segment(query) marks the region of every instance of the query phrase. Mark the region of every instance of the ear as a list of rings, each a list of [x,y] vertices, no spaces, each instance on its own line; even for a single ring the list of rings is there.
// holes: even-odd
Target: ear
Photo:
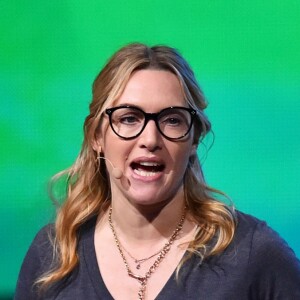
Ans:
[[[100,138],[96,139],[96,137],[92,142],[92,146],[93,150],[97,153],[101,153],[103,147],[102,146],[102,139],[98,139]]]
[[[192,157],[193,156],[197,155],[197,150],[198,144],[193,144],[192,147],[190,156]]]

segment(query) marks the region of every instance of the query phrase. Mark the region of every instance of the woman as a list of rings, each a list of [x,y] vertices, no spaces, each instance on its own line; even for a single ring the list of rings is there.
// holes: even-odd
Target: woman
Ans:
[[[227,299],[300,299],[300,265],[293,252],[265,223],[237,211],[216,199],[223,194],[206,185],[196,152],[198,144],[210,130],[210,124],[204,113],[206,102],[189,66],[176,50],[165,46],[148,47],[142,44],[130,44],[117,52],[99,74],[93,85],[93,99],[84,126],[84,140],[81,152],[73,166],[66,171],[68,179],[66,200],[59,209],[55,225],[48,225],[40,231],[33,242],[23,263],[18,282],[15,299]]]

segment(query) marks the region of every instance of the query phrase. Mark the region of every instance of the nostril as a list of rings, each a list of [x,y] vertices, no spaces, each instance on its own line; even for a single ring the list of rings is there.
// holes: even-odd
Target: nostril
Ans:
[[[141,147],[142,148],[146,149],[151,153],[156,151],[162,149],[162,147],[158,145],[152,145],[146,144],[142,144]]]

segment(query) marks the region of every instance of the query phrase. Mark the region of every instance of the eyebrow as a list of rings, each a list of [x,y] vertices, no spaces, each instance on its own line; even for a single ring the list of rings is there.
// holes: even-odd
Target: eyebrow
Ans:
[[[139,105],[135,105],[130,103],[124,102],[126,103],[122,103],[115,106],[113,107],[126,106],[127,106],[140,109],[143,110]]]
[[[139,109],[146,113],[147,113],[141,106],[130,103],[124,102],[125,103],[120,103],[117,105],[116,105],[112,107],[116,107],[129,106],[130,107]],[[165,109],[173,107],[192,108],[190,106],[186,107],[187,106],[175,105],[170,105],[172,106],[168,106],[163,108],[156,112],[154,113],[159,113]]]

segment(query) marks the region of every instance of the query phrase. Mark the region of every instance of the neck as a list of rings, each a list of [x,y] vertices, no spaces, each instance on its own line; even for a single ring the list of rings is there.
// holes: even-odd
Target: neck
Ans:
[[[155,241],[160,242],[165,239],[168,239],[176,227],[182,215],[184,207],[184,201],[182,196],[165,203],[161,203],[153,205],[132,205],[128,200],[125,204],[121,205],[120,200],[116,203],[112,201],[112,218],[117,232],[122,240],[126,237],[126,243],[131,244],[147,244],[148,241],[152,246]]]

